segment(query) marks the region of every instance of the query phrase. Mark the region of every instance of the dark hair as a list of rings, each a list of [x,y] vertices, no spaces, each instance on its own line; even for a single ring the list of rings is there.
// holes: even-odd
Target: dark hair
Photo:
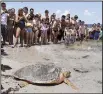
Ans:
[[[18,11],[18,15],[20,16],[20,11],[24,11],[23,10],[21,7]]]
[[[27,10],[28,12],[28,7],[24,7],[23,10]]]
[[[49,11],[47,10],[45,10],[45,13],[49,13]]]
[[[35,9],[31,8],[30,11],[34,10]]]
[[[1,5],[5,5],[7,4],[3,2],[2,4],[1,2]]]
[[[61,17],[65,19],[66,16],[65,15],[61,15],[63,16]]]
[[[35,17],[38,18],[39,16],[40,15],[36,14]]]

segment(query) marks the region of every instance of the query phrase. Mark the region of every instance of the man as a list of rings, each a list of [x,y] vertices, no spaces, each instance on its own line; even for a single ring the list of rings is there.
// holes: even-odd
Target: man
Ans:
[[[78,16],[76,14],[75,16],[71,18],[72,30],[72,34],[73,42],[77,41],[76,40],[76,35],[79,28],[79,26],[77,22]]]
[[[66,25],[66,20],[65,22],[66,16],[64,15],[62,15],[61,20],[61,27],[60,25],[61,28],[59,33],[59,37],[58,37],[61,42],[62,37],[64,41],[64,33]]]
[[[70,44],[71,36],[71,32],[72,34],[71,29],[70,16],[70,14],[67,14],[66,18],[66,22],[65,35],[65,44],[68,45]]]
[[[49,27],[47,31],[47,39],[49,43],[50,40],[50,22],[49,15],[49,11],[47,10],[45,10],[45,21]]]
[[[3,39],[3,44],[4,46],[7,38],[7,21],[8,15],[6,7],[6,4],[5,3],[1,3],[1,32]]]
[[[53,42],[55,45],[58,41],[58,39],[57,38],[60,27],[60,20],[58,18],[57,20],[55,19],[53,23],[52,29],[53,37],[54,37]]]

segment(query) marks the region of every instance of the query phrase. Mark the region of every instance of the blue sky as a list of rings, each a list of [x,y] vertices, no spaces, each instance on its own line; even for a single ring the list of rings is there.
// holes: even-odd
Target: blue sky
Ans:
[[[68,12],[72,15],[70,16],[78,15],[79,17],[79,19],[84,20],[87,24],[91,23],[89,24],[96,23],[102,23],[102,2],[22,2],[24,3],[20,2],[6,2],[7,5],[7,9],[11,8],[15,8],[16,10],[16,11],[20,8],[27,6],[30,10],[30,8],[34,8],[36,14],[37,13],[41,13],[43,16],[44,14],[45,9],[48,9],[50,12],[50,14],[55,13],[57,14],[57,17],[59,17],[63,14],[67,14]]]

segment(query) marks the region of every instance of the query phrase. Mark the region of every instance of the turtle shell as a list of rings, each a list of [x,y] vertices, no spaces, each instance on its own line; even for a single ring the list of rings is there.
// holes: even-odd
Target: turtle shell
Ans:
[[[41,64],[29,65],[16,71],[14,74],[14,78],[15,77],[19,79],[28,81],[32,83],[34,83],[37,84],[35,83],[40,84],[48,84],[52,82],[53,81],[57,80],[58,79],[62,69],[59,67],[57,67],[52,63],[48,64]]]

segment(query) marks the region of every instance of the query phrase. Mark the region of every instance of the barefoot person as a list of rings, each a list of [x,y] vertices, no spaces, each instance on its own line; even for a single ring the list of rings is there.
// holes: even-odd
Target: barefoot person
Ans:
[[[7,38],[7,25],[8,13],[6,8],[6,4],[5,3],[1,3],[1,32],[3,39],[3,44],[4,46]]]
[[[30,14],[28,15],[30,18],[30,20],[34,20],[35,16],[34,13],[34,9],[32,7],[30,10]],[[32,31],[32,40],[34,40],[34,33]],[[32,45],[34,42],[35,41],[32,41]]]
[[[33,28],[33,18],[32,20],[30,15],[28,15],[27,20],[26,27],[25,31],[26,29],[26,39],[27,47],[30,47],[32,43],[32,36],[33,30],[32,32]]]
[[[47,10],[45,10],[45,20],[46,22],[49,26],[50,27],[50,23],[49,15],[49,11]],[[48,27],[47,34],[47,39],[49,43],[50,40],[50,28],[49,28]]]
[[[36,13],[35,18],[33,21],[33,28],[34,38],[32,39],[32,43],[34,41],[35,44],[37,44],[39,39],[38,40],[38,36],[40,32],[40,21],[38,13],[37,15]]]
[[[80,39],[80,43],[81,45],[84,39],[85,32],[85,28],[84,21],[82,21],[80,26],[79,29],[79,35]]]
[[[51,15],[50,20],[50,31],[51,39],[52,43],[54,40],[54,36],[52,31],[53,29],[52,30],[53,26],[53,25],[55,21],[56,20],[54,15]]]
[[[65,44],[68,45],[70,44],[71,36],[72,32],[71,31],[71,27],[70,18],[70,14],[67,14],[66,18],[66,22],[65,35]]]
[[[16,30],[16,39],[15,43],[13,47],[15,47],[17,45],[18,39],[20,35],[20,32],[22,36],[20,37],[22,38],[21,41],[21,47],[23,47],[23,38],[24,34],[25,22],[27,21],[24,16],[23,13],[23,9],[19,9],[18,12],[18,16],[16,18],[17,29]]]
[[[56,44],[58,41],[57,37],[59,32],[60,26],[60,22],[58,18],[57,20],[55,19],[52,27],[52,31],[54,39],[53,43]]]
[[[28,7],[24,7],[23,10],[25,18],[27,19],[28,15]],[[24,34],[24,42],[26,45],[26,32],[27,34],[26,29],[25,27]]]
[[[45,18],[42,19],[41,28],[41,44],[47,44],[47,31],[49,27],[45,20]]]
[[[77,21],[78,17],[76,14],[73,18],[71,18],[72,30],[72,32],[73,44],[76,40],[76,35],[79,28]]]
[[[7,25],[8,28],[8,33],[9,45],[13,45],[13,34],[15,21],[16,17],[15,13],[15,9],[14,8],[10,9],[10,10],[8,18],[8,24],[7,22],[8,26]]]
[[[60,29],[58,39],[59,37],[59,41],[61,41],[62,37],[64,41],[64,33],[66,25],[65,18],[67,17],[64,15],[62,15],[61,20],[61,27],[60,25],[61,28]]]

